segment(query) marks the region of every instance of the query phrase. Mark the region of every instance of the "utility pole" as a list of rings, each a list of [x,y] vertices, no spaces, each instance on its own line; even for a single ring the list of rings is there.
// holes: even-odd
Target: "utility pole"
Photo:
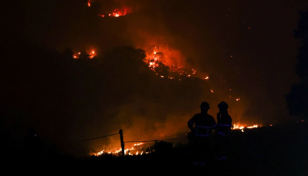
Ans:
[[[122,151],[122,155],[123,157],[125,153],[124,150],[125,152],[124,146],[123,133],[123,132],[121,128],[119,132],[120,136],[120,139]]]

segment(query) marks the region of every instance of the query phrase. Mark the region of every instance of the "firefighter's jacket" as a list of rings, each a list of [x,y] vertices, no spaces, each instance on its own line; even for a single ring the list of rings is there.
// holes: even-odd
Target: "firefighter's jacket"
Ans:
[[[199,114],[195,114],[188,122],[188,125],[192,125],[191,126],[195,125],[195,137],[207,137],[209,136],[212,129],[216,127],[216,124],[215,120],[211,115],[207,114],[197,113]]]
[[[225,135],[229,135],[232,125],[232,120],[231,116],[227,113],[223,114],[219,113],[217,113],[217,125],[216,130],[218,134]]]

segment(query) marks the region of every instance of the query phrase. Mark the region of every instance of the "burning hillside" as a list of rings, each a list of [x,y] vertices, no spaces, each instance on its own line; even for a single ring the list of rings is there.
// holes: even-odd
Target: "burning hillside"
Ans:
[[[149,69],[155,72],[157,76],[162,77],[160,78],[175,79],[180,81],[184,78],[187,78],[194,77],[197,71],[198,70],[185,66],[178,66],[176,61],[178,56],[180,55],[177,51],[173,51],[169,49],[161,49],[161,50],[156,46],[150,48],[150,50],[146,51],[146,59],[143,61],[148,65]],[[72,57],[75,59],[83,59],[85,58],[92,59],[97,55],[96,51],[92,49],[93,50],[88,50],[84,52],[80,52],[80,51],[74,53]],[[204,78],[206,80],[210,78],[207,76]],[[166,53],[164,52],[162,51],[166,51]],[[175,52],[176,54],[173,53]]]
[[[129,155],[132,156],[137,155],[141,155],[148,154],[152,152],[150,148],[151,143],[147,145],[144,144],[146,143],[141,142],[139,143],[137,143],[130,145],[131,147],[125,149],[124,152],[125,155]],[[116,148],[108,150],[107,149],[96,152],[93,149],[90,155],[97,156],[106,155],[110,155],[121,156],[122,149]],[[256,124],[249,126],[241,124],[234,124],[232,128],[230,129],[235,130],[240,130],[241,132],[245,132],[245,130],[260,128],[263,126],[261,125]],[[173,138],[176,139],[186,139],[186,136],[181,137],[183,138]],[[156,140],[157,141],[155,142],[159,141],[160,140]],[[152,140],[152,141],[156,141],[154,140]],[[270,126],[272,126],[271,124]]]
[[[230,113],[234,121],[240,124],[234,125],[233,130],[241,130],[243,133],[245,129],[261,127],[259,125],[247,126],[245,121],[241,119],[244,111],[243,104],[245,100],[240,91],[234,85],[229,83],[224,73],[214,73],[213,69],[210,73],[197,63],[188,62],[190,54],[194,54],[194,47],[190,46],[183,47],[177,45],[177,42],[173,40],[174,35],[167,33],[162,25],[161,19],[154,21],[135,12],[133,7],[116,1],[105,6],[99,6],[104,1],[88,1],[89,10],[95,9],[95,7],[101,7],[103,8],[95,11],[100,17],[121,17],[133,12],[135,13],[124,18],[111,18],[107,19],[95,18],[102,27],[97,29],[97,33],[93,34],[94,38],[98,38],[103,41],[102,45],[112,48],[113,46],[109,46],[113,41],[116,45],[122,45],[124,37],[128,37],[131,41],[130,46],[135,46],[131,48],[118,48],[110,52],[95,42],[89,46],[96,46],[96,50],[78,51],[73,54],[73,59],[80,59],[84,58],[91,59],[96,63],[102,63],[97,65],[97,74],[91,74],[91,77],[86,80],[88,85],[92,83],[88,80],[97,81],[95,86],[100,85],[98,88],[101,92],[97,92],[93,91],[99,102],[96,106],[100,108],[97,113],[97,118],[101,118],[101,113],[111,118],[95,124],[111,123],[117,125],[110,125],[105,131],[123,128],[126,139],[140,141],[152,139],[162,139],[187,130],[186,122],[198,109],[199,103],[205,100],[209,102],[212,106],[210,114],[215,114],[215,105],[223,100],[229,103],[230,107]],[[116,155],[121,151],[118,146],[118,140],[106,140],[105,144],[93,143],[94,148],[93,155],[112,154]],[[128,146],[124,152],[131,155],[145,154],[145,151]],[[260,121],[250,122],[251,124],[260,123]],[[100,82],[93,78],[99,77]],[[97,125],[99,130],[102,127]],[[110,40],[105,39],[110,36]],[[132,48],[142,48],[137,50]],[[101,51],[98,55],[96,51]]]
[[[160,50],[156,45],[149,50],[151,51],[147,51],[147,55],[146,60],[150,69],[154,71],[156,74],[162,78],[164,78],[180,80],[184,77],[191,77],[195,75],[197,71],[194,69],[184,66],[178,66],[176,62],[177,58],[176,58],[179,54],[172,58],[168,53],[173,54],[172,51],[168,50],[167,54],[163,52],[164,50],[165,49]],[[178,51],[173,51],[173,52],[177,52]]]
[[[252,114],[246,113],[246,106],[250,106],[248,98],[242,93],[249,91],[242,86],[245,82],[235,82],[227,76],[239,74],[232,69],[239,54],[233,53],[223,60],[221,55],[211,56],[203,53],[224,53],[224,48],[211,47],[214,43],[210,37],[202,37],[202,35],[211,35],[210,31],[204,30],[198,31],[184,19],[189,18],[197,21],[200,16],[199,12],[186,15],[174,13],[178,9],[172,8],[170,13],[163,12],[159,5],[146,3],[147,9],[138,11],[126,1],[114,1],[85,0],[81,6],[82,10],[72,12],[72,17],[66,15],[62,23],[53,22],[54,26],[65,26],[63,31],[58,27],[59,32],[55,30],[47,33],[51,35],[37,35],[38,37],[51,36],[56,33],[55,37],[66,39],[62,45],[78,48],[73,55],[74,62],[61,63],[61,70],[55,74],[49,74],[46,80],[55,80],[64,78],[58,82],[63,88],[55,84],[43,87],[53,88],[60,92],[59,97],[53,99],[64,103],[56,103],[64,110],[61,119],[72,118],[76,119],[64,128],[70,138],[85,138],[99,134],[107,134],[111,131],[123,128],[126,140],[134,140],[163,139],[176,133],[187,130],[186,122],[195,113],[199,112],[199,103],[207,100],[211,106],[209,114],[214,115],[217,110],[216,105],[221,101],[226,101],[230,106],[230,113],[235,123],[248,124],[262,123],[261,118],[250,118]],[[105,140],[101,143],[97,142],[88,145],[96,151],[104,149],[107,153],[118,147],[118,142]],[[118,49],[122,46],[129,46],[143,49],[137,52],[145,54],[145,58],[134,50]],[[175,18],[171,23],[176,23],[175,28],[168,26],[170,22],[167,18]],[[100,18],[96,15],[106,15],[111,18]],[[141,63],[135,58],[142,58],[144,62]],[[74,21],[73,25],[66,25],[69,21]],[[144,69],[139,69],[142,64],[146,65]],[[57,78],[48,78],[52,75],[57,75]],[[43,92],[56,92],[51,89]],[[201,47],[200,42],[206,43]],[[180,19],[175,15],[182,15]],[[66,5],[63,11],[67,12]],[[105,143],[108,148],[102,147]],[[119,18],[112,18],[123,16],[127,17]],[[69,131],[65,129],[70,125]],[[39,80],[45,80],[42,76]],[[49,70],[57,70],[53,68]]]
[[[122,7],[124,8],[117,8],[112,11],[108,11],[102,14],[99,14],[99,16],[104,17],[118,17],[125,16],[133,11],[131,9],[127,7]]]
[[[142,49],[146,51],[147,56],[145,61],[148,65],[150,69],[154,71],[158,76],[162,78],[179,80],[180,81],[184,78],[195,77],[203,78],[204,80],[208,80],[209,76],[203,72],[198,72],[199,76],[196,76],[197,69],[193,68],[186,64],[186,59],[180,50],[172,48],[168,42],[162,37],[158,37],[159,32],[161,27],[157,24],[155,34],[151,34],[144,31],[141,32],[135,31],[142,39],[135,42],[137,47]],[[99,14],[99,16],[104,17],[121,17],[133,12],[133,9],[138,9],[136,3],[133,3],[133,1],[115,1],[117,0],[101,1],[98,0],[94,1],[88,0],[88,7],[92,7],[94,6],[103,8]],[[78,54],[74,54],[73,58],[79,58]],[[132,24],[133,26],[136,24]],[[150,28],[154,29],[153,27]]]
[[[245,129],[249,129],[260,128],[262,127],[262,125],[256,124],[250,126],[239,124],[234,124],[232,128],[232,130],[241,130],[243,133]]]
[[[141,155],[150,153],[144,148],[143,149],[144,143],[135,143],[137,144],[132,144],[134,145],[130,148],[126,148],[124,151],[124,154],[127,155],[133,156],[134,155]],[[119,150],[113,150],[107,151],[103,150],[99,152],[92,151],[94,152],[90,155],[99,156],[106,154],[109,155],[114,155],[119,156],[122,151],[122,149],[117,149]]]
[[[98,14],[98,16],[103,17],[118,17],[125,16],[130,13],[132,13],[132,6],[126,3],[121,2],[117,1],[109,2],[106,3],[99,1],[95,3],[99,3],[98,4],[102,3],[101,6],[104,7],[106,6],[108,8],[102,8]],[[88,0],[88,2],[87,4],[89,8],[92,7],[92,1],[90,0]]]

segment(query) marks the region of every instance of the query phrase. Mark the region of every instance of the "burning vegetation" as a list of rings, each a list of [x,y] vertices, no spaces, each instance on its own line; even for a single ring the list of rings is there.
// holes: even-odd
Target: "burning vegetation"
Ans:
[[[145,148],[145,143],[141,142],[139,143],[137,143],[133,144],[133,146],[124,150],[124,155],[134,156],[141,155],[145,155],[153,152],[153,146]],[[120,147],[120,149],[102,150],[98,152],[94,152],[96,151],[92,150],[91,156],[97,156],[108,155],[121,156],[122,149]],[[234,124],[232,128],[230,129],[235,130],[240,130],[241,132],[245,132],[245,130],[250,129],[254,129],[263,127],[261,126],[263,125],[255,124],[250,126],[241,124]],[[155,141],[155,144],[159,143],[163,143],[165,141],[156,142],[159,140]],[[269,125],[272,126],[272,124]],[[171,142],[170,144],[172,144]],[[154,146],[155,148],[155,145]]]
[[[173,79],[181,81],[184,78],[189,78],[194,77],[197,71],[198,70],[185,66],[179,66],[175,64],[170,60],[168,55],[166,55],[155,46],[154,46],[152,51],[148,51],[147,54],[146,59],[143,61],[148,65],[149,69],[155,72],[155,74],[162,78],[165,78],[173,80]],[[80,51],[73,53],[73,59],[91,59],[95,58],[97,54],[95,50],[89,50],[85,52],[80,52]],[[208,76],[203,79],[208,81],[209,77]],[[213,90],[210,91],[213,93]]]
[[[206,88],[198,91],[204,91],[207,93],[202,93],[205,97],[216,98],[223,99],[220,97],[229,98],[223,100],[232,100],[234,104],[241,104],[241,100],[237,94],[233,93],[236,89],[232,87],[232,92],[231,91],[230,87],[226,87],[224,95],[222,92],[213,82],[218,80],[223,84],[227,81],[221,76],[218,78],[207,73],[199,74],[202,72],[194,65],[192,68],[190,64],[185,63],[187,58],[183,57],[181,50],[172,48],[172,42],[161,42],[153,37],[151,37],[156,35],[155,30],[154,34],[150,32],[144,35],[140,34],[141,38],[140,42],[135,42],[138,47],[144,52],[145,56],[142,62],[146,65],[145,69],[156,75],[155,79],[159,79],[163,82],[169,82],[166,84],[174,85],[169,89],[175,92],[187,91],[184,87],[181,91],[181,82],[190,81],[203,82],[202,84],[208,84]],[[160,90],[159,84],[147,86],[135,84],[139,78],[137,78],[132,81],[127,81],[121,78],[133,74],[128,72],[138,72],[140,68],[135,67],[132,69],[125,69],[126,65],[134,65],[135,60],[127,60],[121,64],[121,60],[116,57],[112,59],[117,60],[117,63],[111,66],[114,70],[121,71],[121,74],[113,71],[107,75],[111,75],[109,79],[113,82],[115,78],[132,86],[133,87],[128,86],[122,91],[122,84],[120,90],[116,93],[121,92],[122,98],[131,95],[128,91],[130,89],[134,89],[134,92],[138,92],[137,86],[140,86],[143,91],[151,89],[156,90],[155,92],[147,92],[148,99],[156,99],[150,96],[152,94],[156,95],[165,96],[164,94],[169,92],[165,90]],[[121,17],[134,12],[133,7],[126,4],[119,4],[117,0],[112,2],[116,2],[97,13],[101,17]],[[142,147],[144,143],[137,143],[133,146],[125,149],[124,153],[127,155],[142,155],[147,153]],[[98,56],[95,50],[88,50],[84,52],[78,51],[73,54],[73,59],[93,59]],[[243,125],[241,120],[238,120],[239,124],[234,124],[232,130],[239,130],[243,132],[247,129],[259,128],[262,126],[256,124],[251,126]],[[119,155],[122,150],[116,148],[109,150],[105,149],[98,152],[93,151],[92,155],[99,156],[104,154]],[[121,20],[115,18],[108,20],[99,20],[105,22],[121,22]],[[93,4],[92,0],[88,0],[88,7],[92,8],[96,6],[96,0]],[[141,110],[144,114],[139,116],[150,118],[145,112],[149,110],[146,107]],[[162,136],[167,135],[170,130],[165,130],[164,132],[160,132]],[[239,118],[242,116],[237,114],[237,115],[231,117]],[[177,96],[171,97],[170,100],[178,98]],[[200,96],[197,92],[194,96],[198,97]],[[131,57],[130,55],[126,55],[126,59]],[[160,99],[154,103],[160,103],[161,99]],[[146,100],[141,100],[147,103],[150,103]],[[130,18],[129,17],[121,19],[125,20]],[[159,104],[152,107],[159,107]],[[146,140],[149,138],[141,138]],[[152,135],[156,137],[159,135]],[[111,74],[114,73],[115,77]],[[171,80],[169,81],[163,81],[164,80]]]
[[[105,18],[103,17],[120,17],[125,16],[130,13],[132,13],[132,7],[127,4],[120,4],[119,2],[115,1],[114,2],[110,4],[112,5],[109,4],[107,9],[103,10],[102,11],[104,12],[100,12],[99,11],[98,16]],[[88,0],[88,2],[87,4],[89,8],[92,6],[91,0]]]
[[[175,63],[172,63],[172,59],[169,58],[171,57],[167,55],[156,46],[154,46],[147,52],[147,56],[145,62],[147,62],[149,68],[162,78],[181,80],[185,77],[191,77],[195,75],[197,71],[195,69],[184,66],[179,66]]]
[[[88,50],[90,51],[83,52],[77,51],[79,52],[74,52],[72,57],[74,58],[72,59],[92,59],[96,57],[96,51],[94,50]]]
[[[133,156],[136,155],[140,155],[147,154],[150,152],[144,148],[143,149],[144,143],[136,143],[134,144],[133,145],[133,146],[124,150],[124,154],[127,155]],[[108,155],[112,155],[119,156],[121,155],[122,149],[117,149],[119,150],[113,150],[107,151],[109,150],[103,150],[99,152],[95,152],[93,151],[94,152],[90,155],[99,156],[104,155],[104,154]]]
[[[88,0],[88,4],[87,2],[88,7],[91,7],[91,0]]]
[[[241,130],[243,133],[245,129],[249,129],[260,128],[263,126],[258,124],[257,124],[249,126],[245,125],[238,124],[234,124],[232,128],[232,130]]]
[[[113,12],[108,11],[103,14],[99,14],[99,16],[104,18],[105,17],[118,17],[125,16],[130,13],[132,12],[131,8],[125,7],[121,8],[117,8],[112,11]]]

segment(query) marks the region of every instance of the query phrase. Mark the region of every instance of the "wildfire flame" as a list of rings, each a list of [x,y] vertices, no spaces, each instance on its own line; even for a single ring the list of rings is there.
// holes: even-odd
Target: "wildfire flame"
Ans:
[[[100,17],[108,17],[106,16],[111,17],[118,17],[125,16],[130,13],[132,12],[131,8],[127,7],[121,7],[123,8],[118,8],[114,9],[111,13],[111,11],[104,14],[99,14]]]
[[[177,66],[176,64],[172,63],[172,60],[170,60],[168,54],[164,53],[161,49],[160,51],[157,46],[151,47],[152,48],[147,51],[147,56],[145,60],[145,61],[148,65],[149,68],[162,78],[166,77],[163,72],[164,68],[168,67],[169,73],[168,79],[176,79],[181,80],[182,77],[191,77],[196,74],[197,70],[183,66]],[[173,53],[169,51],[168,53]],[[164,49],[167,50],[171,50],[169,49]]]
[[[124,152],[125,155],[129,155],[131,156],[136,155],[140,155],[147,154],[150,152],[139,151],[142,150],[142,145],[143,147],[144,143],[137,143],[133,145],[133,147],[125,149]],[[107,151],[103,150],[99,152],[95,153],[94,151],[93,155],[96,156],[100,156],[104,154],[119,155],[122,151],[122,149],[117,149],[119,150]]]
[[[92,50],[83,55],[81,52],[77,52],[73,53],[73,59],[77,59],[84,58],[93,59],[96,55],[96,51],[94,50]]]
[[[180,64],[173,62],[172,58],[176,58],[177,60],[181,60],[179,56],[179,55],[169,54],[175,51],[169,51],[168,46],[162,46],[162,48],[157,47],[152,45],[152,47],[148,50],[146,50],[146,57],[145,61],[148,65],[149,69],[155,72],[156,75],[162,78],[173,80],[174,79],[181,81],[183,79],[184,79],[196,76],[197,70],[192,68],[185,67]],[[132,7],[118,7],[110,10],[103,13],[99,14],[100,17],[113,17],[117,18],[120,17],[125,16],[130,13],[132,13]],[[125,155],[139,155],[148,154],[148,152],[140,151],[144,143],[136,143],[131,148],[127,148],[123,151]],[[91,50],[84,53],[78,52],[73,54],[73,59],[78,59],[84,57],[89,59],[93,59],[97,54],[95,50]],[[257,124],[250,126],[245,125],[241,124],[234,124],[231,130],[241,130],[243,133],[245,129],[252,129],[259,128],[262,126]],[[122,151],[122,149],[115,150],[109,150],[111,151],[104,150],[97,152],[93,152],[93,156],[100,156],[104,154],[119,155]],[[165,73],[159,69],[164,67],[168,67],[169,75],[162,75]],[[87,5],[88,7],[92,7],[91,0],[88,0]],[[209,80],[209,76],[204,77],[200,77],[205,80]],[[210,93],[214,93],[214,90],[210,89]],[[235,101],[240,101],[240,98],[236,98]],[[169,55],[175,55],[172,57]],[[233,58],[233,55],[230,56]]]
[[[88,7],[91,7],[91,0],[88,0],[88,4],[87,2]]]
[[[143,151],[143,147],[144,143],[135,143],[131,148],[127,148],[124,150],[124,154],[127,155],[133,156],[136,155],[140,155],[149,154],[149,152],[145,152]],[[230,129],[235,130],[239,130],[242,132],[244,132],[245,129],[252,129],[261,128],[262,126],[263,125],[256,124],[249,126],[241,124],[234,124],[232,128]],[[104,154],[106,154],[118,156],[121,154],[122,150],[123,149],[118,149],[109,151],[103,150],[98,152],[94,152],[94,150],[92,154],[94,156],[100,156]],[[269,125],[272,126],[272,124]]]
[[[105,14],[99,14],[100,17],[118,17],[125,16],[130,13],[132,13],[132,8],[130,7],[118,7],[120,8],[116,8],[111,11],[111,10],[105,12]],[[88,0],[87,6],[89,7],[93,6],[91,4],[91,0]]]
[[[242,130],[240,131],[244,132],[244,129],[250,129],[259,128],[263,125],[255,124],[251,126],[244,125],[238,124],[234,124],[232,128],[232,130]]]

